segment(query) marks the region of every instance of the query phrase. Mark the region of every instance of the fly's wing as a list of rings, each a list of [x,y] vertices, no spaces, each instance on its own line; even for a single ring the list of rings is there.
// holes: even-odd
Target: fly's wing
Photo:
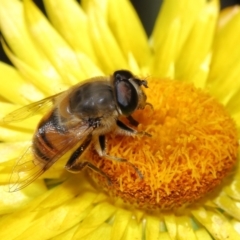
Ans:
[[[13,169],[10,179],[9,188],[9,192],[14,192],[23,189],[35,180],[40,176],[47,170],[59,159],[68,151],[71,149],[80,141],[91,134],[93,130],[93,128],[87,125],[79,126],[78,133],[72,134],[72,135],[60,140],[56,138],[57,139],[51,139],[56,142],[58,146],[58,150],[55,154],[51,154],[51,158],[47,159],[44,163],[36,160],[34,157],[33,152],[34,150],[32,146],[27,149],[23,156],[18,159],[16,164]]]
[[[59,93],[36,102],[30,104],[16,110],[8,114],[2,119],[4,123],[8,123],[16,121],[20,121],[30,117],[42,111],[46,111],[51,109],[50,108],[55,104],[59,102],[72,91],[75,89],[77,89],[82,86],[82,85],[92,81],[105,82],[109,82],[107,81],[106,81],[105,77],[96,77],[94,78],[85,80],[73,86],[69,89],[65,91]]]
[[[36,102],[30,104],[16,110],[8,114],[3,118],[3,122],[8,123],[16,121],[20,121],[30,117],[44,110],[51,108],[56,101],[58,97],[62,95],[62,93],[58,93],[58,94],[51,96]]]

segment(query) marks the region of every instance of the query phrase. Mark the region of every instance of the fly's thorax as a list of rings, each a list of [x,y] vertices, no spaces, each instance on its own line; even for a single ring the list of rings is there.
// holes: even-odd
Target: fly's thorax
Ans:
[[[91,118],[95,118],[107,115],[111,115],[115,111],[117,106],[115,102],[113,90],[111,85],[109,81],[91,81],[85,83],[70,93],[69,99],[68,112],[79,117],[80,119]]]
[[[112,131],[116,126],[116,121],[119,117],[119,113],[117,109],[117,105],[115,101],[112,85],[109,80],[97,79],[97,81],[88,81],[80,85],[76,88],[68,90],[70,91],[66,94],[56,106],[56,111],[58,116],[58,120],[61,125],[65,127],[68,131],[77,135],[82,132],[81,128],[85,128],[94,129],[93,134],[99,135],[107,133]]]
[[[118,115],[118,114],[117,110],[114,115],[109,116],[105,116],[101,118],[100,117],[99,125],[98,127],[94,129],[93,134],[94,135],[104,135],[106,134],[114,131],[116,127],[116,119]]]

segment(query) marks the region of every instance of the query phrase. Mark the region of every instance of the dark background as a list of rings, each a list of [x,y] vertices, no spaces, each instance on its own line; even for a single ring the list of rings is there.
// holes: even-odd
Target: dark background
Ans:
[[[131,0],[131,1],[135,8],[143,24],[148,35],[150,35],[156,18],[159,11],[159,10],[162,0],[148,0],[150,1],[144,0]],[[221,0],[221,8],[225,8],[232,5],[236,4],[240,4],[240,0]],[[0,46],[0,60],[5,62],[10,63],[3,51],[1,45]],[[44,6],[42,0],[34,0],[34,1],[45,14]]]

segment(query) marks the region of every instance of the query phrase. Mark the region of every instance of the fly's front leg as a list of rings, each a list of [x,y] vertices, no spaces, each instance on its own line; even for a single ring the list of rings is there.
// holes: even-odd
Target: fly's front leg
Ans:
[[[135,126],[136,128],[139,124],[140,123],[136,120],[135,120],[130,114],[127,118],[131,125]]]
[[[106,154],[106,140],[104,135],[100,135],[96,141],[95,142],[95,148],[99,155],[99,156],[107,158],[113,161],[124,162],[132,166],[138,175],[140,179],[143,179],[143,175],[139,169],[133,164],[127,161],[127,159],[121,158],[114,156],[113,156]]]
[[[148,133],[143,131],[141,132],[139,132],[129,127],[125,124],[119,120],[117,120],[116,123],[118,127],[117,131],[121,134],[133,136],[136,135],[144,135],[150,137],[151,137],[151,134]]]
[[[139,124],[139,122],[132,117],[132,115],[130,115],[126,117],[131,125],[135,126],[136,128]],[[154,109],[152,104],[147,102],[145,105],[145,108],[148,104],[153,111]]]

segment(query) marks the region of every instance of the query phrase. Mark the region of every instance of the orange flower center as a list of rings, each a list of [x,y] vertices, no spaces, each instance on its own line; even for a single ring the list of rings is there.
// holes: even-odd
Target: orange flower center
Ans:
[[[238,138],[235,124],[222,105],[209,95],[191,85],[181,82],[166,80],[149,80],[149,88],[146,92],[148,97],[148,102],[152,104],[154,109],[148,106],[143,110],[136,111],[133,116],[140,124],[136,130],[149,132],[153,137],[143,136],[130,137],[111,134],[107,135],[107,151],[109,155],[127,159],[130,164],[114,161],[99,157],[95,151],[89,151],[86,156],[110,178],[111,184],[100,174],[90,171],[91,175],[96,182],[113,197],[120,197],[125,202],[149,209],[167,209],[179,207],[193,202],[205,195],[221,183],[222,179],[230,172],[237,160]],[[142,179],[131,164],[132,164],[144,175]]]

